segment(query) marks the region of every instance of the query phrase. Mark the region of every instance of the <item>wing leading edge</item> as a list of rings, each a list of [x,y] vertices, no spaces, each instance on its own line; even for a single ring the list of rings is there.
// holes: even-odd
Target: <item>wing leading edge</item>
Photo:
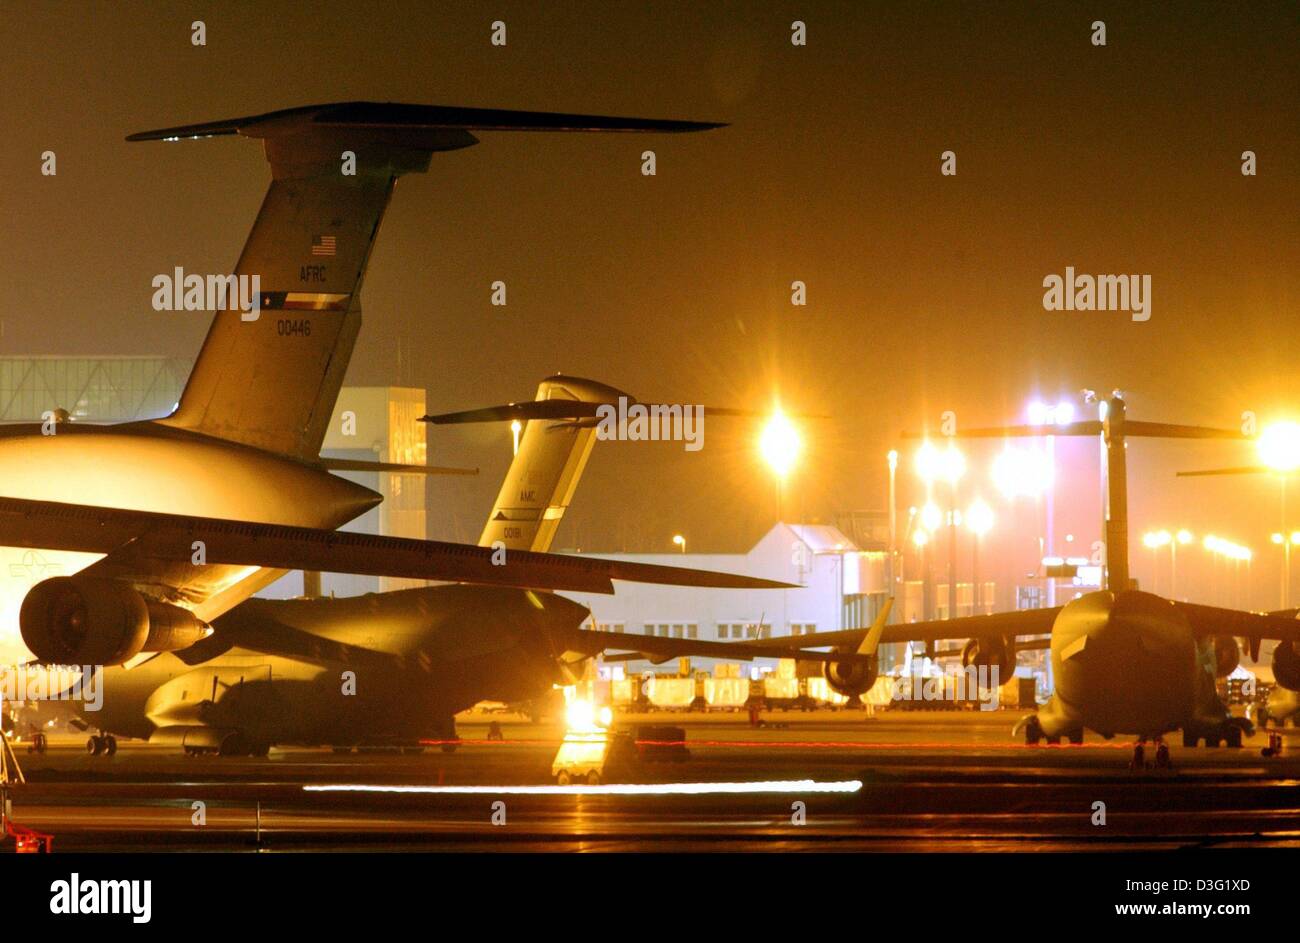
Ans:
[[[197,542],[202,542],[203,563],[291,570],[297,569],[541,589],[612,594],[612,580],[704,587],[764,589],[790,588],[790,584],[752,577],[647,564],[516,550],[504,554],[487,547],[240,521],[185,516],[0,497],[0,545],[101,553],[108,555],[84,572],[103,571],[120,577],[126,567],[147,574],[150,562],[193,562]]]

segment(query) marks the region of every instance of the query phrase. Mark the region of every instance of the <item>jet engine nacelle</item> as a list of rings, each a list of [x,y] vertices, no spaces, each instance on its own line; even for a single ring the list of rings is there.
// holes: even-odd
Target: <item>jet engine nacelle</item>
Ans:
[[[1237,668],[1240,662],[1240,648],[1235,637],[1229,636],[1215,636],[1213,640],[1215,663],[1215,678],[1225,678]]]
[[[22,604],[19,617],[22,639],[38,660],[49,664],[120,665],[142,652],[174,651],[186,648],[210,634],[211,629],[186,609],[148,599],[128,584],[111,580],[75,576],[49,578],[30,589]]]
[[[1295,643],[1280,641],[1274,650],[1272,658],[1272,667],[1276,682],[1284,688],[1291,691],[1300,691],[1300,654],[1296,649]]]
[[[823,669],[824,676],[830,688],[837,693],[846,697],[861,696],[871,689],[877,679],[878,671],[878,661],[874,658],[864,664],[859,662],[852,663],[833,661],[826,662]],[[836,649],[851,654],[853,650]]]
[[[963,668],[974,666],[981,667],[996,668],[999,681],[1005,681],[1011,678],[1015,670],[1015,652],[1012,640],[998,637],[978,638],[968,639],[962,650],[961,659]]]

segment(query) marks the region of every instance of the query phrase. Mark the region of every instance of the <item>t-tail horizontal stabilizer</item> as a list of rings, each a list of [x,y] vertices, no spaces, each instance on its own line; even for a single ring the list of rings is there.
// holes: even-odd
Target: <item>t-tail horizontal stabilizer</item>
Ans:
[[[423,421],[438,425],[513,421],[521,424],[516,453],[478,544],[536,551],[548,550],[576,489],[602,422],[616,426],[628,418],[634,405],[657,430],[651,438],[658,438],[664,426],[685,433],[688,408],[695,424],[707,416],[758,418],[761,414],[752,410],[658,403],[641,403],[621,390],[590,380],[556,374],[541,382],[533,400],[421,417]]]
[[[1015,425],[962,429],[945,438],[997,438],[1079,436],[1100,436],[1104,430],[1104,422],[1093,420],[1056,425]],[[1247,440],[1252,438],[1237,430],[1188,425],[1149,422],[1124,419],[1124,435],[1134,437]],[[903,439],[920,439],[926,437],[919,433],[903,433]]]
[[[1273,473],[1278,474],[1287,472],[1260,465],[1262,466],[1245,466],[1228,468],[1185,471],[1176,472],[1176,477],[1226,476]]]
[[[313,128],[358,130],[375,132],[404,131],[411,146],[427,149],[436,138],[416,136],[417,131],[649,132],[672,133],[708,130],[725,127],[723,123],[477,108],[385,102],[357,101],[306,106],[243,117],[204,122],[134,133],[126,138],[130,141],[197,139],[237,134],[255,138],[283,137]],[[385,136],[394,144],[404,139],[400,134]],[[444,140],[474,143],[464,137],[448,137]]]
[[[1126,450],[1126,439],[1130,437],[1148,437],[1211,440],[1250,440],[1249,436],[1239,430],[1128,419],[1125,401],[1117,390],[1107,399],[1099,400],[1089,392],[1089,400],[1098,402],[1099,420],[1043,425],[1014,425],[957,430],[950,438],[962,439],[1067,436],[1099,436],[1106,452],[1102,465],[1104,504],[1105,564],[1103,570],[1103,587],[1117,591],[1129,590],[1133,584],[1129,577]],[[904,433],[904,439],[924,438],[918,433]]]
[[[473,476],[479,473],[478,468],[467,468],[417,465],[359,460],[328,458],[322,458],[319,463],[320,467],[332,471],[382,472],[391,473],[425,475],[436,476],[444,475],[461,476]]]
[[[217,312],[175,413],[159,423],[310,461],[317,457],[361,324],[360,292],[373,245],[398,176],[427,171],[432,154],[476,145],[475,132],[516,131],[675,133],[715,128],[713,123],[369,102],[312,105],[264,114],[183,125],[131,134],[127,141],[170,141],[229,135],[261,140],[273,179],[234,271],[240,299]]]

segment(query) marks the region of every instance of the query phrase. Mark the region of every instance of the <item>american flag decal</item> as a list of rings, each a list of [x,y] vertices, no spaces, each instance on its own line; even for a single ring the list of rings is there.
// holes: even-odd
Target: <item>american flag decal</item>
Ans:
[[[312,256],[327,256],[332,257],[336,255],[336,237],[332,235],[318,235],[313,238],[311,249]]]

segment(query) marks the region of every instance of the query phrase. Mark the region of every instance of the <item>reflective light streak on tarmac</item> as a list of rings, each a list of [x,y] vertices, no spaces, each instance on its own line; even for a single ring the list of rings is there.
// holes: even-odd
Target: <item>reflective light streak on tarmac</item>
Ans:
[[[930,749],[950,751],[971,750],[988,750],[988,744],[951,741],[912,741],[890,742],[856,741],[810,741],[788,740],[771,741],[749,740],[704,740],[693,739],[676,741],[642,740],[634,741],[636,746],[670,747],[679,746],[693,747],[748,748],[850,749],[915,750]],[[537,738],[501,740],[471,739],[445,740],[420,740],[421,746],[495,746],[542,745],[558,747],[563,741],[558,739]],[[1062,743],[1053,744],[1043,743],[1033,745],[1015,742],[998,744],[998,749],[1116,749],[1132,751],[1134,742],[1132,738],[1118,738],[1112,741],[1080,744]]]
[[[811,780],[788,780],[790,781],[694,783],[576,785],[498,786],[432,786],[341,784],[303,786],[304,792],[346,792],[445,795],[642,795],[657,796],[684,795],[814,793],[856,793],[863,787],[862,781],[819,782]]]

